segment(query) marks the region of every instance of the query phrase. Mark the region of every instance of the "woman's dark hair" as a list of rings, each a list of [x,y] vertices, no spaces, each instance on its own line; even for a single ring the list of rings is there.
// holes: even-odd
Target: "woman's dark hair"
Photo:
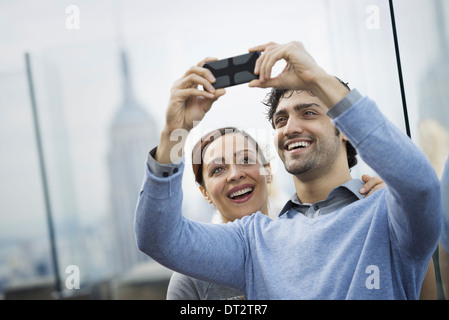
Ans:
[[[195,176],[195,180],[199,185],[204,186],[202,171],[203,165],[203,159],[205,152],[211,143],[215,140],[227,134],[235,133],[240,134],[245,137],[254,144],[258,156],[261,161],[263,166],[265,167],[269,164],[264,155],[259,145],[255,139],[245,131],[238,129],[234,127],[224,127],[212,131],[204,135],[194,146],[192,152],[192,168]]]
[[[268,119],[274,129],[273,117],[279,104],[280,100],[288,94],[292,95],[294,91],[287,89],[279,89],[273,88],[267,95],[262,103],[267,106],[267,110],[266,114]],[[354,167],[357,163],[357,152],[356,150],[349,141],[346,141],[346,145],[347,157],[349,168]],[[349,85],[336,77],[348,90],[350,90]],[[336,134],[339,135],[340,131],[336,128]],[[311,95],[313,96],[312,92],[306,91]],[[300,90],[296,92],[300,92],[304,90]]]

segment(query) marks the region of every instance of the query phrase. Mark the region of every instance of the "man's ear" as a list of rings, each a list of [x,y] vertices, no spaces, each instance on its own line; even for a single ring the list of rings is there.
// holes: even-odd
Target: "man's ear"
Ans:
[[[199,188],[205,200],[210,204],[212,204],[212,200],[209,197],[206,190],[203,186],[199,186]]]

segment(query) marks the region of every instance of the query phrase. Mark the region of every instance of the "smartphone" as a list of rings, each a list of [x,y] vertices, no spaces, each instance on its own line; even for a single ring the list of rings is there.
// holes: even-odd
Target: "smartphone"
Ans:
[[[210,62],[204,64],[203,67],[210,70],[216,79],[216,81],[213,85],[215,89],[223,88],[245,83],[249,82],[254,79],[259,79],[254,73],[255,64],[262,52],[256,51],[245,54],[224,59]]]

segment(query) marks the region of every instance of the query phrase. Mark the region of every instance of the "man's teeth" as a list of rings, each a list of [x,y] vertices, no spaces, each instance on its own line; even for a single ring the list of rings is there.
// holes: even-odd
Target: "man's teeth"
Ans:
[[[301,141],[300,142],[296,142],[288,145],[288,150],[291,150],[295,148],[302,147],[307,147],[311,144],[309,142]]]
[[[238,191],[234,192],[228,196],[231,198],[231,199],[244,194],[252,191],[254,189],[250,187],[248,187],[243,189],[242,189]]]

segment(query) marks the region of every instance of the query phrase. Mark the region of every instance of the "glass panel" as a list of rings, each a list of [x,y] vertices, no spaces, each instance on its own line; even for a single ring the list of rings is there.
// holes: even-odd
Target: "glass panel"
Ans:
[[[28,85],[26,74],[21,68],[1,68],[0,75],[0,147],[2,156],[0,158],[0,196],[0,292],[4,292],[8,288],[19,288],[25,284],[31,287],[53,287],[54,278],[50,260],[49,240],[42,191],[42,182],[39,173],[39,167],[33,121],[31,114]],[[22,62],[25,61],[22,55]]]
[[[442,177],[444,167],[449,154],[449,64],[446,60],[449,55],[449,25],[447,21],[449,17],[449,2],[440,0],[433,0],[429,1],[417,0],[408,1],[398,0],[394,3],[397,14],[398,35],[400,42],[401,57],[403,64],[404,78],[411,129],[412,139],[417,143],[427,156],[433,165],[439,177]],[[449,298],[449,244],[447,244],[449,212],[446,212],[446,224],[443,232],[446,240],[441,243],[437,255],[437,278],[439,270],[445,289],[444,295]],[[438,287],[439,298],[444,297],[442,288]],[[447,191],[443,195],[447,200],[448,196]]]

